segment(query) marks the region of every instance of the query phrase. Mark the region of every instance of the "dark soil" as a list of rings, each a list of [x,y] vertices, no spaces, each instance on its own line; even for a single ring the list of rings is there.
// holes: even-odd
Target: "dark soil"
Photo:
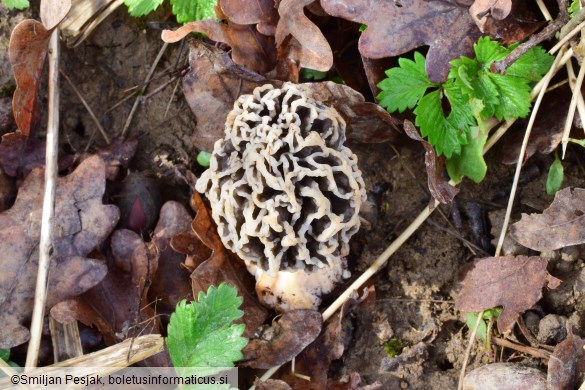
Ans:
[[[377,298],[373,305],[357,309],[351,316],[352,334],[343,357],[332,366],[332,375],[339,376],[356,370],[366,383],[380,382],[383,389],[427,388],[456,389],[469,334],[461,314],[454,310],[453,300],[458,290],[459,270],[475,258],[484,256],[477,246],[493,254],[490,244],[499,230],[512,182],[515,167],[502,165],[498,148],[488,154],[489,171],[486,180],[479,185],[465,180],[453,206],[441,206],[389,261],[387,265],[373,280]],[[111,138],[120,135],[136,97],[123,101],[134,87],[140,89],[161,47],[160,32],[149,27],[143,19],[130,18],[122,6],[102,23],[86,41],[76,48],[62,48],[62,67],[94,111]],[[359,276],[429,203],[424,166],[424,151],[419,145],[399,137],[398,142],[371,145],[351,144],[365,177],[367,190],[378,195],[370,213],[363,217],[372,225],[362,229],[352,244],[356,255],[352,265],[352,275]],[[187,204],[189,189],[172,173],[177,164],[196,170],[196,151],[191,140],[196,122],[175,79],[159,92],[145,98],[139,104],[127,133],[139,135],[139,148],[131,168],[136,171],[145,172],[161,180],[166,199],[179,199]],[[585,336],[582,295],[585,287],[585,274],[581,257],[568,266],[554,253],[550,273],[566,281],[559,291],[549,292],[536,309],[536,329],[541,318],[548,314],[560,314],[575,323],[576,334]],[[61,80],[61,145],[65,151],[95,150],[105,145],[94,122],[67,83]],[[553,157],[536,155],[525,164],[512,221],[518,220],[521,212],[540,212],[553,200],[545,191],[546,174]],[[8,12],[0,4],[0,94],[7,95],[15,88],[6,56],[9,33],[16,24],[31,13]],[[186,66],[186,52],[177,44],[166,48],[154,73],[154,80],[146,90],[147,94],[171,80],[169,73]],[[581,187],[585,184],[582,150],[570,147],[565,168],[567,185]],[[398,340],[406,349],[418,348],[418,352],[396,366],[383,362],[388,356],[383,345],[391,340]],[[472,351],[469,369],[484,364],[494,357],[478,344]],[[523,360],[532,365],[544,367],[542,361],[516,355],[516,361]],[[150,21],[162,20],[166,9],[148,17]],[[506,351],[501,357],[508,359],[512,352]]]

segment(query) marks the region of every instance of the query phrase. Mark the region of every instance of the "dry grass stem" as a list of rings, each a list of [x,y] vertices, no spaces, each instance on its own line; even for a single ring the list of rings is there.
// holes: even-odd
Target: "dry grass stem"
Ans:
[[[564,159],[569,137],[573,122],[575,112],[580,96],[582,102],[581,88],[585,75],[585,66],[582,65],[579,70],[576,80],[574,84],[573,92],[566,120],[561,142],[562,146],[562,158]]]
[[[46,150],[45,183],[41,221],[38,270],[35,290],[34,305],[30,330],[30,337],[25,366],[25,370],[29,370],[37,365],[41,338],[47,293],[47,285],[50,263],[50,254],[52,247],[52,238],[54,210],[58,165],[58,141],[59,119],[59,28],[55,28],[50,37],[48,55],[49,70],[48,93],[48,122],[46,140]]]

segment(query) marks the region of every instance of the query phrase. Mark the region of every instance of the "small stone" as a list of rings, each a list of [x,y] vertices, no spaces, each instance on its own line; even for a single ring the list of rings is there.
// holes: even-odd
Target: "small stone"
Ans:
[[[545,344],[556,344],[563,340],[567,335],[566,325],[567,321],[566,317],[554,314],[549,314],[542,318],[539,324],[539,329],[537,339],[541,342]]]
[[[477,368],[467,374],[463,381],[463,390],[546,390],[546,375],[538,369],[510,363],[494,363]]]
[[[560,252],[555,250],[553,251],[544,251],[540,253],[540,257],[544,259],[546,259],[550,261],[555,261],[560,259]]]
[[[524,322],[527,328],[534,334],[538,334],[539,325],[541,318],[538,314],[533,311],[529,311],[524,314]]]

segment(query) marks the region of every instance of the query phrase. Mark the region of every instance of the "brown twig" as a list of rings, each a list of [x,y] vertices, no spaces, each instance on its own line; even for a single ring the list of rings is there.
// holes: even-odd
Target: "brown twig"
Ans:
[[[521,352],[527,354],[531,355],[535,357],[549,360],[551,353],[545,350],[517,344],[505,339],[495,337],[491,337],[491,342],[494,344]]]
[[[492,72],[501,74],[505,73],[506,69],[520,58],[524,54],[529,50],[540,43],[551,38],[555,33],[563,28],[570,20],[567,10],[566,0],[558,0],[560,12],[556,19],[549,24],[537,34],[533,34],[528,40],[517,47],[507,56],[503,59],[492,64],[490,68]]]

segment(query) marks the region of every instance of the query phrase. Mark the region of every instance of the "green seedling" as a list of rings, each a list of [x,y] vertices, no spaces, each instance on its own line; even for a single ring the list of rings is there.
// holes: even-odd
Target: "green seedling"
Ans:
[[[556,192],[560,190],[564,179],[564,169],[561,161],[558,156],[558,153],[555,152],[555,158],[549,169],[546,185],[546,190],[547,194],[552,195],[556,194]]]
[[[483,311],[482,319],[479,324],[477,329],[476,336],[477,339],[483,342],[487,350],[491,349],[490,348],[490,338],[491,330],[493,326],[494,321],[498,318],[502,311],[502,308],[498,307],[491,309]],[[479,313],[466,313],[466,324],[470,331],[473,330],[477,321]]]
[[[461,57],[451,62],[452,67],[445,83],[434,83],[429,80],[425,72],[426,59],[420,52],[414,52],[414,60],[403,58],[398,59],[399,66],[386,71],[387,78],[377,84],[381,91],[377,98],[381,106],[390,113],[414,109],[415,123],[420,128],[421,134],[432,144],[439,155],[444,155],[448,161],[447,169],[452,179],[458,183],[464,175],[479,183],[484,178],[486,168],[481,151],[487,139],[487,121],[493,117],[503,120],[526,117],[530,110],[531,88],[548,70],[552,64],[553,58],[540,47],[533,48],[527,52],[508,68],[505,74],[492,73],[490,69],[491,64],[504,58],[512,51],[515,46],[506,47],[488,37],[481,37],[474,46],[475,58]]]
[[[19,9],[17,10],[22,10],[29,7],[30,5],[28,0],[2,0],[2,3],[9,9],[7,10]]]
[[[214,9],[217,4],[217,0],[169,0],[172,7],[172,11],[179,23],[185,23],[210,18],[215,19],[216,17]],[[143,16],[157,9],[162,4],[164,0],[124,0],[124,2],[128,8],[130,15],[137,17]]]
[[[242,298],[238,296],[236,288],[223,282],[217,288],[213,286],[209,287],[207,294],[200,292],[197,301],[189,303],[183,300],[178,304],[175,311],[171,316],[167,331],[168,335],[166,342],[171,360],[179,375],[187,377],[194,373],[187,368],[196,368],[196,374],[199,376],[216,374],[219,370],[215,367],[233,367],[235,361],[242,359],[242,350],[249,341],[242,335],[245,329],[245,324],[235,324],[234,321],[242,317],[244,312],[238,309],[242,303]]]
[[[403,343],[398,339],[395,338],[391,339],[387,342],[383,344],[384,349],[388,357],[393,358],[401,354],[404,348],[404,347]]]

